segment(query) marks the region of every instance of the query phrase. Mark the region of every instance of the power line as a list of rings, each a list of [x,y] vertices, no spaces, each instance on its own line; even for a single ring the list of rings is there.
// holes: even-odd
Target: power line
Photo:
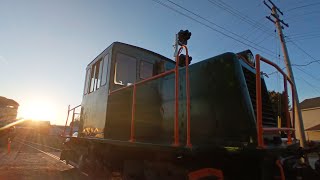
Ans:
[[[298,67],[296,68],[308,66],[312,64],[312,63],[319,62],[320,62],[320,60],[315,60],[317,61],[311,61],[306,64],[292,64],[293,67]],[[272,75],[278,72],[279,71],[274,71],[270,73],[267,75]],[[284,67],[280,69],[282,69],[283,70],[287,68]],[[320,79],[315,78],[315,79],[320,81]]]
[[[248,36],[244,37],[245,36],[241,36],[245,38],[246,39],[248,39],[250,35],[254,34],[253,32],[256,30],[261,30],[261,32],[266,34],[267,35],[268,35],[261,40],[257,43],[255,44],[260,44],[270,36],[276,39],[276,35],[271,33],[269,28],[268,28],[263,24],[259,22],[264,18],[258,21],[256,21],[244,14],[240,11],[234,8],[221,0],[217,0],[213,1],[212,0],[208,0],[210,3],[219,7],[225,11],[230,13],[232,15],[249,24],[250,25],[252,25],[253,31],[252,33],[248,33]],[[254,41],[261,37],[262,36],[259,36],[255,38],[251,41]]]
[[[320,34],[319,36],[313,36],[298,38],[293,38],[287,42],[292,42],[292,40],[298,41],[302,41],[311,39],[315,39],[320,38]]]
[[[315,63],[316,61],[319,65],[320,64],[319,60],[316,59],[303,49],[299,46],[293,41],[291,39],[291,43],[295,46],[305,54],[309,57],[314,60]],[[313,62],[312,62],[312,61],[308,63],[312,64]]]
[[[320,81],[320,79],[319,79],[312,74],[304,70],[300,67],[296,66],[295,68],[296,68],[307,75],[313,79],[317,81]]]
[[[298,14],[292,15],[286,18],[287,22],[289,19],[293,19],[299,17],[299,18],[303,16],[314,14],[319,14],[320,12],[320,11],[314,11],[310,12],[301,14]]]
[[[320,5],[320,2],[316,2],[318,3],[315,3],[304,5],[291,8],[287,10],[284,11],[287,12],[294,10],[303,8],[311,6]]]
[[[320,33],[318,32],[311,32],[309,33],[301,33],[293,34],[289,35],[289,38],[298,38],[308,36],[316,36],[320,35]]]
[[[210,29],[223,35],[240,43],[250,47],[266,54],[271,55],[269,56],[274,56],[274,52],[264,47],[260,46],[253,42],[245,39],[243,40],[245,40],[252,44],[249,44],[244,42],[230,35],[226,34],[226,33],[211,26],[207,24],[206,24],[199,20],[193,17],[174,8],[160,1],[156,0],[151,0],[173,11],[190,19]],[[225,31],[230,33],[239,38],[244,39],[240,36],[238,35],[229,30],[222,27],[223,26],[218,25],[215,23],[183,7],[169,0],[166,0],[169,2],[184,10],[201,19],[224,30]],[[252,45],[256,45],[258,47],[256,47]],[[267,51],[262,50],[260,49],[264,49]]]
[[[312,88],[319,93],[320,93],[319,88],[306,81],[304,78],[303,79],[301,75],[298,79],[302,80],[306,83]],[[305,74],[309,76],[315,80],[319,81],[320,79],[317,78],[311,74],[305,71],[301,68],[299,67],[294,67],[299,70]],[[267,74],[268,76],[278,73],[276,74],[280,73],[278,71],[274,71],[274,72]],[[282,68],[282,70],[286,69],[284,68],[286,67]]]
[[[310,83],[301,77],[299,77],[297,78],[303,81],[308,85],[315,91],[320,94],[320,91]]]
[[[266,36],[258,42],[256,43],[259,44],[260,44],[268,38],[270,36]]]
[[[314,60],[316,61],[311,61],[306,64],[292,64],[292,66],[302,67],[311,65],[313,63],[317,63],[315,62],[319,63],[320,61],[320,60]]]
[[[255,27],[268,34],[271,36],[273,36],[273,34],[269,32],[270,30],[270,29],[266,27],[266,26],[259,22],[252,19],[246,15],[245,15],[241,12],[234,8],[228,4],[220,0],[212,1],[213,0],[209,0],[207,1],[214,5],[219,7],[225,11],[238,18],[244,22],[248,23],[248,24],[253,26],[255,29]],[[263,27],[264,29],[264,30],[262,29]],[[256,26],[259,25],[261,26]]]
[[[256,22],[252,27],[251,30],[244,32],[246,33],[241,34],[241,38],[242,37],[246,39],[248,39],[250,36],[251,35],[255,34],[257,30],[259,30],[262,26],[261,22],[260,24],[259,22],[263,20],[266,17],[263,17],[261,18],[257,21]],[[259,44],[265,40],[266,39],[262,40],[263,41],[256,43]],[[255,38],[251,41],[253,41],[257,40],[257,38]],[[232,48],[237,45],[235,44],[233,44]],[[269,37],[267,33],[266,36],[267,34],[266,38]],[[275,34],[273,38],[277,37],[275,36]],[[258,38],[260,37],[259,35]],[[261,4],[260,2],[259,4]]]
[[[319,93],[320,93],[319,88],[315,86],[307,81],[306,81],[301,75],[299,79],[303,80],[303,81],[307,84],[313,89]],[[296,67],[297,69],[304,73],[313,78],[316,78],[302,69],[298,67]]]
[[[203,17],[202,16],[191,11],[172,1],[171,0],[167,0],[167,1],[184,10],[205,21],[222,29],[225,31],[226,31],[238,37],[239,38],[240,38],[249,42],[255,45],[272,53],[275,53],[270,50],[261,46],[260,46],[257,44],[247,39],[246,39],[239,35],[219,25]]]

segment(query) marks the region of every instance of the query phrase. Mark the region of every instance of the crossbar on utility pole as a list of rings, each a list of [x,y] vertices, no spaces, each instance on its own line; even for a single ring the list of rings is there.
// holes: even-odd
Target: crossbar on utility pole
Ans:
[[[298,119],[295,122],[298,129],[298,131],[296,131],[300,140],[300,146],[305,148],[306,144],[306,140],[305,136],[304,127],[302,116],[300,108],[298,95],[293,73],[291,63],[289,57],[287,48],[282,29],[281,23],[282,23],[288,27],[288,25],[281,20],[280,21],[279,16],[276,10],[280,10],[273,4],[272,10],[272,14],[275,18],[275,24],[277,28],[281,44],[284,57],[284,60],[289,78],[290,78],[293,83],[294,101],[293,107],[295,111],[295,117]]]

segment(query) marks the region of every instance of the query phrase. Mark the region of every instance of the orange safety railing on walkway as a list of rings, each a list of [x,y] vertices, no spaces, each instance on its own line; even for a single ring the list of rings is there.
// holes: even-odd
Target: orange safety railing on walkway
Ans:
[[[176,58],[176,65],[174,69],[170,70],[143,80],[135,83],[129,86],[123,87],[110,92],[109,91],[109,95],[118,92],[122,90],[133,86],[132,107],[132,112],[130,133],[130,137],[129,141],[134,143],[135,139],[135,123],[136,99],[136,88],[137,86],[145,83],[159,78],[164,77],[170,74],[175,73],[175,106],[174,127],[174,139],[173,146],[179,146],[179,108],[179,56],[182,50],[185,49],[186,53],[186,62],[185,60],[186,66],[185,65],[186,71],[186,82],[187,114],[187,140],[186,145],[187,147],[191,147],[190,128],[190,92],[189,75],[188,71],[189,61],[188,50],[187,46],[184,45],[179,48]]]
[[[292,108],[292,123],[290,121],[290,118],[288,106],[288,89],[287,82],[289,82],[291,86],[292,96],[292,104],[294,104],[294,94],[293,87],[294,89],[293,83],[289,77],[285,74],[279,66],[267,59],[257,54],[256,57],[256,109],[257,107],[256,114],[257,135],[258,137],[258,145],[260,148],[264,148],[264,144],[263,135],[264,132],[276,132],[283,131],[287,132],[288,144],[292,144],[292,139],[291,132],[295,132],[294,122],[295,124],[294,108]],[[260,61],[262,61],[272,66],[278,70],[283,76],[284,82],[284,91],[285,103],[284,101],[286,112],[286,127],[284,128],[263,128],[262,121],[262,105],[261,84],[261,76],[260,65]]]

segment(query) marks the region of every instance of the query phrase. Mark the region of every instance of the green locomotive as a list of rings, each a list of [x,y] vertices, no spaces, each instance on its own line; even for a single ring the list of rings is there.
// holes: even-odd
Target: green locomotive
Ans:
[[[280,162],[281,158],[291,157],[290,162],[298,162],[301,156],[295,156],[299,150],[299,143],[294,137],[291,119],[286,127],[278,127],[278,123],[270,101],[266,85],[261,75],[257,76],[253,55],[249,50],[239,53],[226,53],[189,65],[190,56],[176,56],[179,63],[151,51],[124,43],[115,42],[94,59],[87,67],[83,98],[81,106],[80,124],[77,137],[72,137],[72,130],[61,154],[62,159],[86,172],[94,178],[105,178],[119,175],[125,179],[198,179],[211,177],[223,179],[274,179],[286,176],[288,180],[299,175],[287,174],[297,171],[291,166],[285,166],[289,163]],[[280,131],[285,132],[288,136],[287,141],[281,140]],[[186,48],[186,43],[182,42],[178,55],[182,48]],[[260,89],[261,93],[256,94],[256,86]],[[255,116],[260,113],[260,120]],[[265,133],[261,132],[262,127]]]

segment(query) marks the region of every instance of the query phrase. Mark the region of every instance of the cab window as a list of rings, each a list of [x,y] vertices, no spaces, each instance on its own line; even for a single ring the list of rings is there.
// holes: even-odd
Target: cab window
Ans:
[[[88,92],[90,80],[90,69],[91,68],[87,69],[86,74],[85,85],[84,90],[84,94],[87,94]]]
[[[140,78],[142,79],[146,79],[153,76],[153,64],[145,61],[140,61]]]
[[[107,80],[108,70],[109,57],[108,53],[104,58],[103,63],[103,68],[102,72],[103,70],[101,81],[101,86],[105,85]]]
[[[99,89],[101,81],[102,68],[101,67],[101,59],[97,61],[97,62],[92,65],[90,79],[90,87],[89,92],[93,92],[97,90],[98,89]]]
[[[116,56],[115,70],[114,81],[115,84],[126,86],[131,84],[135,83],[136,79],[136,69],[137,59],[133,57],[120,53],[119,52]]]

